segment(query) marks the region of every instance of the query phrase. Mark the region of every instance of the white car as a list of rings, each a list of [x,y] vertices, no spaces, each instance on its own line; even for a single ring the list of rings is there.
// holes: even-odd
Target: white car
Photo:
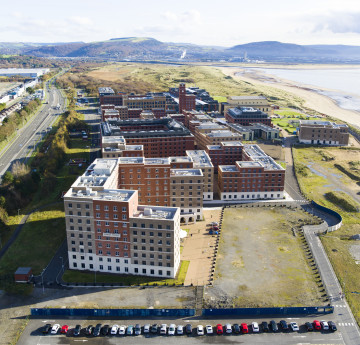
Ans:
[[[290,322],[290,327],[292,330],[293,331],[299,331],[299,327],[296,322]]]
[[[168,335],[175,335],[176,325],[174,324],[170,324],[169,327],[168,331]]]
[[[327,321],[322,320],[320,323],[321,323],[321,326],[323,330],[329,330],[329,326]]]
[[[211,325],[206,325],[205,327],[207,335],[208,334],[213,334],[213,327]]]
[[[252,322],[252,330],[254,333],[258,333],[259,331],[259,326],[257,322]]]
[[[145,334],[150,333],[150,324],[145,324],[143,329],[143,333]]]
[[[160,330],[160,334],[162,335],[166,335],[167,333],[167,324],[161,324]]]
[[[110,332],[111,335],[115,335],[117,334],[119,329],[119,325],[113,325]]]
[[[225,333],[230,334],[232,333],[232,329],[231,324],[226,324],[225,323],[224,328]]]
[[[121,325],[121,327],[120,325],[118,331],[119,335],[125,335],[126,330],[126,326],[125,325]]]
[[[60,329],[60,325],[58,324],[54,324],[51,329],[51,334],[57,334],[59,329]]]
[[[198,325],[197,328],[197,335],[201,336],[204,335],[204,327],[202,325]]]
[[[183,335],[184,334],[184,330],[182,329],[184,329],[183,325],[178,325],[176,329],[176,333],[179,335]]]

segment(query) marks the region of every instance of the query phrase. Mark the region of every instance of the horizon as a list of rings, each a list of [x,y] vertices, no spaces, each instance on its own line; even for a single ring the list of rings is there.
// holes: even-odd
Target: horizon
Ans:
[[[190,0],[184,0],[180,3],[169,3],[163,0],[159,0],[149,3],[144,0],[123,5],[115,0],[107,0],[104,4],[92,0],[64,1],[55,10],[48,0],[35,0],[30,3],[23,0],[19,0],[15,8],[10,6],[4,9],[0,29],[0,42],[47,43],[93,42],[104,41],[104,37],[153,37],[162,42],[186,43],[199,45],[229,47],[253,42],[270,41],[288,42],[301,45],[328,44],[359,45],[360,39],[360,4],[355,0],[344,0],[340,3],[334,0],[305,0],[301,3],[290,3],[284,0],[275,0],[270,4],[264,0],[253,3],[246,3],[235,0],[224,0],[220,5],[201,0],[194,3]]]

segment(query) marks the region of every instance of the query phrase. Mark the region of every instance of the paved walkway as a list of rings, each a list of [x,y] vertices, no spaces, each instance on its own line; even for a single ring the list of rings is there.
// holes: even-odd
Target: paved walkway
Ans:
[[[317,233],[324,230],[321,225],[317,227],[311,226],[304,226],[304,234],[309,244],[320,273],[323,282],[331,301],[331,303],[334,307],[334,312],[339,330],[341,331],[345,344],[351,345],[360,344],[360,334],[359,329],[351,311],[345,299],[346,298],[340,298],[341,287]]]
[[[211,272],[211,268],[214,255],[215,246],[217,235],[209,235],[208,229],[207,225],[214,221],[219,222],[222,208],[214,208],[212,209],[208,209],[203,212],[205,220],[194,224],[181,226],[184,229],[190,229],[187,238],[184,239],[184,248],[181,256],[182,260],[190,260],[190,264],[188,270],[184,284],[189,285],[191,284],[200,286],[208,284]]]

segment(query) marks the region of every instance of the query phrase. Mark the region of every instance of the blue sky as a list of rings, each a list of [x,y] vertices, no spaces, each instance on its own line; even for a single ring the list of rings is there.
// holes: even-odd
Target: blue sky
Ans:
[[[255,41],[272,40],[302,44],[345,44],[360,45],[360,0],[304,0],[300,1],[288,0],[216,0],[166,0],[133,0],[63,0],[59,1],[49,0],[17,0],[11,4],[3,5],[0,26],[0,41],[42,42],[99,41],[117,37],[137,36],[144,37],[152,37],[164,42],[183,42],[207,45],[231,46]]]

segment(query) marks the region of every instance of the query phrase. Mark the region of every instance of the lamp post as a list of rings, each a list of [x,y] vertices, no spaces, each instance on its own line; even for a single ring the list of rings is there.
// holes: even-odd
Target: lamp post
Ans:
[[[62,267],[62,272],[64,268],[63,256],[62,258],[62,256],[58,257],[61,259]]]
[[[18,215],[19,217],[19,213],[20,209],[18,209]]]
[[[45,271],[45,270],[44,268],[41,274],[42,282],[42,286],[43,292],[44,294],[44,288],[43,275]]]

